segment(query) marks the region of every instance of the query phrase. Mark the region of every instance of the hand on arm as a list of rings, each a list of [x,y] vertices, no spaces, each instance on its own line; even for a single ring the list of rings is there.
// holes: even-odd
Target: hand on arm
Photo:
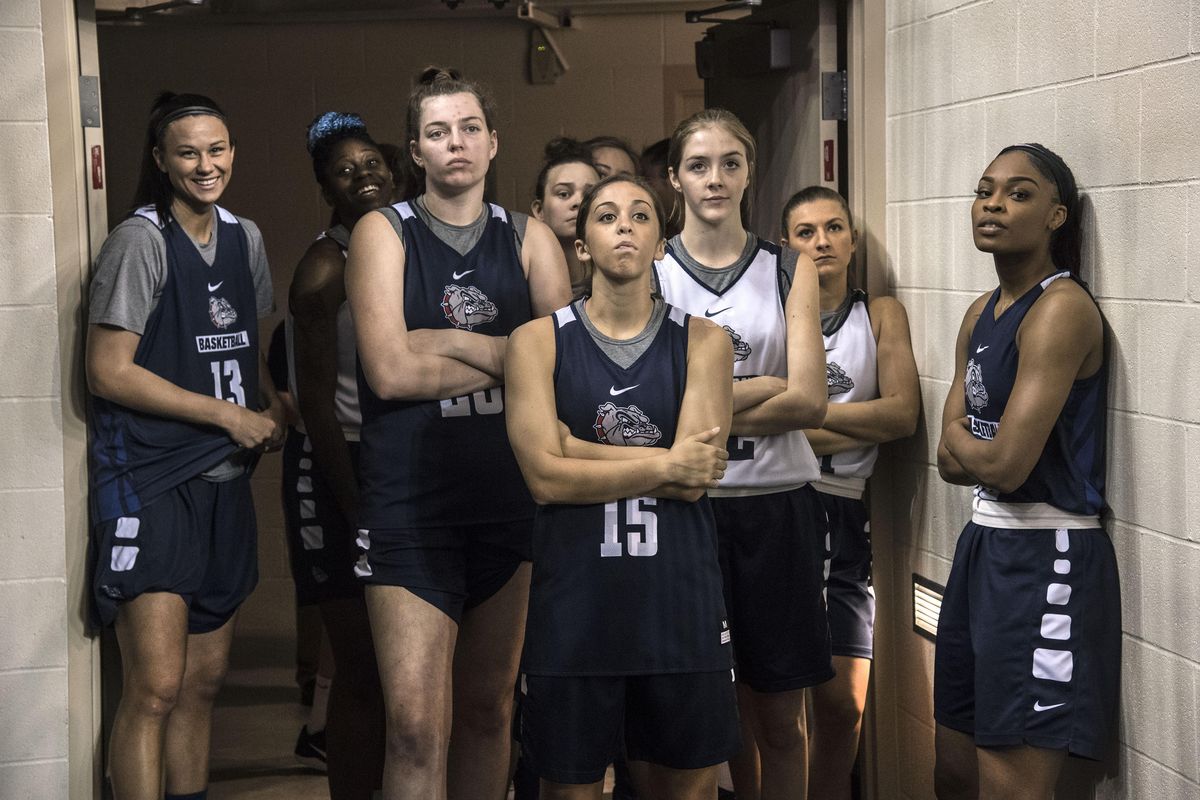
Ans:
[[[388,221],[380,212],[370,212],[355,225],[346,266],[346,291],[354,316],[359,356],[368,383],[378,396],[387,399],[428,400],[455,397],[497,385],[497,379],[486,372],[446,356],[414,351],[410,345],[404,314],[404,282],[405,254],[401,242]]]
[[[948,483],[963,485],[974,485],[980,481],[965,468],[946,446],[948,431],[961,427],[966,418],[963,384],[965,378],[968,346],[975,325],[991,293],[987,293],[976,299],[965,314],[957,337],[955,348],[955,371],[944,405],[941,423],[941,436],[937,449],[937,462],[940,476]]]
[[[724,450],[701,442],[718,434],[709,429],[679,442],[671,450],[635,460],[611,460],[570,457],[564,454],[556,411],[553,381],[554,347],[553,320],[543,318],[524,325],[513,334],[510,343],[512,354],[506,369],[506,418],[509,438],[527,484],[537,503],[589,503],[608,502],[626,497],[653,494],[656,488],[678,482],[697,492],[697,497],[723,473]],[[641,448],[606,447],[613,450]]]
[[[876,327],[878,384],[880,397],[869,401],[829,404],[822,428],[870,443],[881,443],[910,436],[915,431],[921,404],[918,375],[912,349],[907,316],[902,305],[892,297],[881,297],[871,302],[871,318]]]
[[[1040,456],[1074,382],[1082,376],[1093,374],[1100,364],[1103,342],[1102,323],[1096,306],[1082,289],[1069,281],[1059,287],[1051,286],[1026,315],[1017,334],[1017,342],[1020,353],[1016,379],[994,438],[990,440],[977,439],[971,433],[967,419],[957,419],[944,428],[942,441],[949,454],[984,485],[1002,492],[1012,492],[1025,482]]]
[[[335,411],[335,398],[337,390],[338,313],[345,298],[345,260],[336,246],[323,246],[324,240],[314,244],[297,267],[289,295],[289,306],[293,316],[294,356],[295,377],[300,409],[315,461],[332,490],[343,517],[353,526],[357,516],[357,484],[348,445]]]
[[[264,449],[281,436],[279,425],[270,413],[252,411],[217,397],[189,391],[134,363],[134,358],[141,336],[131,331],[93,323],[89,326],[86,356],[86,369],[89,388],[93,394],[132,409],[155,415],[223,429],[237,445],[250,449]],[[274,394],[268,377],[266,381],[270,398]],[[265,362],[260,357],[260,375],[265,369]],[[277,414],[280,406],[276,400]]]
[[[819,286],[815,267],[809,258],[800,255],[796,265],[795,277],[785,305],[787,346],[787,389],[758,404],[737,413],[733,420],[733,434],[749,436],[772,434],[820,426],[824,420],[827,403],[826,371],[819,313]]]

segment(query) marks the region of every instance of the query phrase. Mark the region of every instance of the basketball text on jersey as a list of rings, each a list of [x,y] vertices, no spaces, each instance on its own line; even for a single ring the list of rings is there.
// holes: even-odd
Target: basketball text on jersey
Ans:
[[[648,417],[635,404],[625,407],[617,406],[611,402],[605,402],[598,406],[594,428],[598,440],[603,443],[622,446],[651,446],[657,443],[662,437],[661,429],[652,423]]]
[[[226,334],[212,335],[201,335],[195,337],[198,353],[220,352],[245,348],[250,346],[249,336],[246,330]]]
[[[830,397],[846,393],[854,388],[854,382],[840,365],[835,362],[827,362],[827,392]]]
[[[973,435],[977,438],[986,440],[990,440],[994,439],[998,428],[998,422],[994,422],[975,417],[974,415],[969,415],[970,429]]]
[[[734,349],[734,358],[735,362],[745,361],[752,354],[752,349],[749,343],[745,341],[733,328],[728,325],[722,325],[723,330],[728,333],[732,340]]]
[[[441,306],[447,320],[460,329],[472,330],[476,326],[491,322],[497,318],[499,312],[495,304],[480,290],[473,285],[464,287],[456,284],[445,285]]]

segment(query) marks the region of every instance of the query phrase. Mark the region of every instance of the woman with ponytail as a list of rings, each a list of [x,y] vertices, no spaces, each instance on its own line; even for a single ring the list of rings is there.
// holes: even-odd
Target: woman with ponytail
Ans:
[[[533,505],[505,434],[504,362],[508,335],[523,323],[565,305],[570,299],[565,262],[554,234],[543,223],[484,201],[485,179],[498,145],[491,100],[478,86],[452,71],[431,68],[421,75],[409,99],[407,132],[410,157],[424,180],[423,195],[364,216],[353,231],[346,271],[348,296],[354,315],[360,360],[360,397],[363,414],[358,539],[362,554],[355,570],[364,581],[385,699],[388,728],[384,798],[491,798],[503,795],[510,757],[509,727],[529,589]]]

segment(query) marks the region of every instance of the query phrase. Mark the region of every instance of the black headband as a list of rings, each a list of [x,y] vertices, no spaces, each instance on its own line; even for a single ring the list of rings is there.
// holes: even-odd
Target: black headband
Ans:
[[[161,139],[163,133],[168,125],[172,122],[186,116],[201,115],[209,115],[217,118],[224,122],[226,117],[219,111],[209,106],[195,105],[190,105],[179,108],[167,114],[160,120],[155,129],[155,133],[156,139]]]
[[[1073,175],[1062,159],[1050,150],[1039,143],[1025,143],[1008,146],[1002,150],[1001,154],[1016,150],[1023,152],[1033,160],[1040,171],[1051,178],[1056,185],[1059,201],[1065,205],[1074,201],[1077,195],[1077,189]]]

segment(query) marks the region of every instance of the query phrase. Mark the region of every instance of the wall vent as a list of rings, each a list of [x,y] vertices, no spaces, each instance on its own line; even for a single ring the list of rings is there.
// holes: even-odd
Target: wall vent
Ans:
[[[932,642],[936,642],[939,618],[945,587],[913,572],[912,576],[913,602],[913,630],[918,634],[926,638]]]

